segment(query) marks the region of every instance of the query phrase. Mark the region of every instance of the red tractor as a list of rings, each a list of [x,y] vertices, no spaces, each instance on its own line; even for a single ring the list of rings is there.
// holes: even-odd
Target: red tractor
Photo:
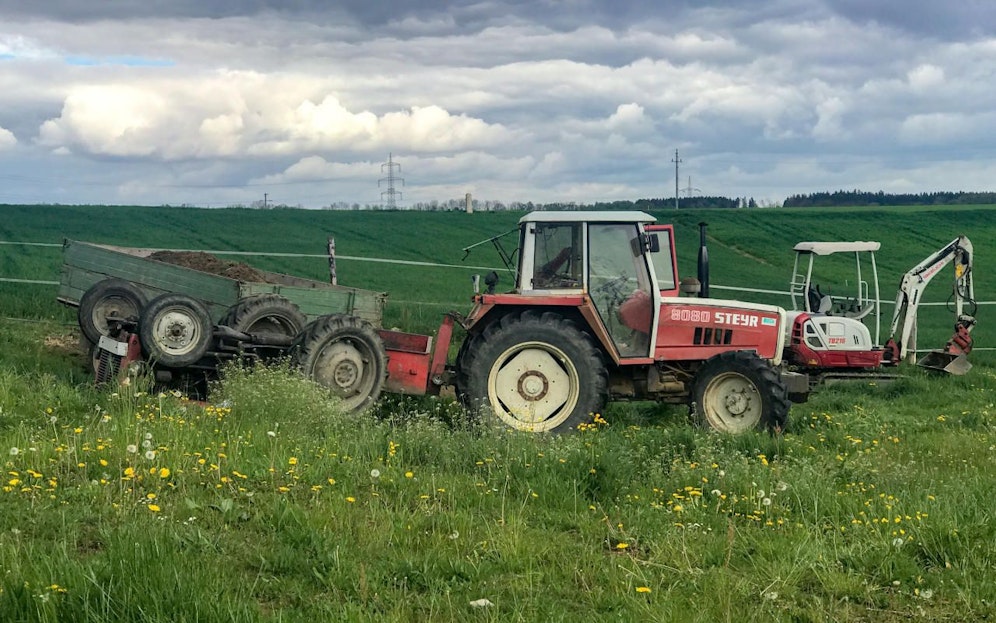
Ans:
[[[199,327],[211,334],[218,347],[209,347],[203,361],[216,352],[255,352],[262,346],[284,348],[308,376],[339,393],[346,408],[359,411],[377,399],[382,390],[410,394],[438,394],[443,386],[454,385],[458,398],[471,410],[490,413],[506,426],[527,431],[567,431],[589,420],[610,400],[647,400],[689,404],[698,421],[720,431],[735,433],[758,428],[778,431],[785,427],[791,400],[804,401],[809,390],[808,376],[787,371],[780,364],[787,334],[786,312],[782,307],[708,298],[708,274],[704,244],[700,252],[700,284],[679,284],[672,225],[654,225],[654,217],[642,212],[532,212],[520,219],[517,250],[505,254],[500,237],[492,238],[516,280],[510,292],[496,293],[497,273],[487,276],[485,292],[476,291],[469,315],[448,314],[434,339],[430,336],[376,329],[367,322],[345,314],[322,316],[288,336],[254,335],[252,328]],[[199,323],[176,305],[170,309],[169,339],[158,339],[154,330],[137,330],[166,350],[185,341],[176,332]],[[467,332],[454,364],[446,362],[455,322]]]

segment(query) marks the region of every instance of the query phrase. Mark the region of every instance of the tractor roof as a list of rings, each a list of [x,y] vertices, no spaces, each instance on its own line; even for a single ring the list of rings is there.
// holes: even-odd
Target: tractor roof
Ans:
[[[865,251],[872,252],[880,250],[880,243],[869,241],[839,242],[799,242],[794,248],[795,251],[801,253],[811,253],[817,255],[829,255],[834,253],[847,252],[860,252]]]
[[[519,223],[534,222],[597,222],[620,223],[650,223],[656,221],[656,218],[644,212],[638,211],[534,211],[528,213],[520,219]]]

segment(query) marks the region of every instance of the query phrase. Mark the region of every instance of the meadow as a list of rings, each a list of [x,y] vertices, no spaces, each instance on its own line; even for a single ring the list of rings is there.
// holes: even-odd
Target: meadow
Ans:
[[[0,453],[5,463],[0,502],[0,619],[7,621],[477,621],[711,621],[740,619],[810,621],[980,620],[996,615],[996,524],[993,517],[996,371],[990,352],[973,353],[974,369],[964,377],[938,377],[909,366],[893,384],[839,384],[793,407],[788,432],[727,437],[694,428],[683,408],[641,404],[614,404],[575,434],[556,437],[517,434],[469,419],[451,400],[386,398],[369,414],[347,417],[324,391],[284,368],[228,369],[205,403],[153,388],[140,376],[106,390],[90,386],[72,311],[55,302],[53,285],[6,283],[0,293]],[[339,254],[460,265],[463,247],[512,228],[520,215],[304,212],[107,207],[0,206],[0,240],[57,244],[64,237],[132,246],[322,254],[326,235],[335,235]],[[903,271],[959,234],[969,234],[980,257],[991,257],[996,224],[992,207],[923,210],[767,210],[657,215],[677,224],[682,274],[694,274],[698,221],[709,220],[713,284],[785,291],[795,242],[808,239],[881,239],[880,271],[886,299]],[[387,322],[411,330],[432,331],[442,310],[467,308],[473,269],[423,267],[343,259],[339,263],[341,283],[391,292]],[[57,280],[59,248],[0,244],[0,277]],[[259,257],[250,262],[263,268],[323,279],[328,265],[320,258]],[[920,338],[944,341],[951,325],[942,308],[928,308]],[[987,270],[976,273],[977,299],[990,302],[996,289]],[[481,246],[466,264],[500,267],[496,254]],[[976,338],[980,346],[991,344],[982,306]],[[949,287],[939,276],[928,300],[945,301]]]

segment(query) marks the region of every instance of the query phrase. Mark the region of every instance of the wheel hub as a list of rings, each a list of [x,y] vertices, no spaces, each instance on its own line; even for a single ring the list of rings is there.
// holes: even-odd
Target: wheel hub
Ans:
[[[334,369],[333,376],[336,385],[344,389],[353,386],[359,377],[359,369],[355,362],[351,360],[343,360],[338,363]]]
[[[745,392],[734,392],[726,396],[726,408],[729,414],[737,417],[741,417],[749,410],[751,401],[749,396],[747,396]]]
[[[520,377],[518,384],[518,393],[524,399],[530,401],[540,400],[547,395],[549,388],[549,381],[542,373],[535,371],[528,371]]]

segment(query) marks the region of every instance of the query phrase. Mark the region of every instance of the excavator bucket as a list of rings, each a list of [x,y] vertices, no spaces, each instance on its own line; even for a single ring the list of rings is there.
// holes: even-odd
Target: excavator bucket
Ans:
[[[926,355],[917,361],[916,365],[928,369],[946,373],[953,375],[964,375],[971,369],[972,365],[968,360],[964,353],[954,353],[941,350],[936,350],[930,352]]]

